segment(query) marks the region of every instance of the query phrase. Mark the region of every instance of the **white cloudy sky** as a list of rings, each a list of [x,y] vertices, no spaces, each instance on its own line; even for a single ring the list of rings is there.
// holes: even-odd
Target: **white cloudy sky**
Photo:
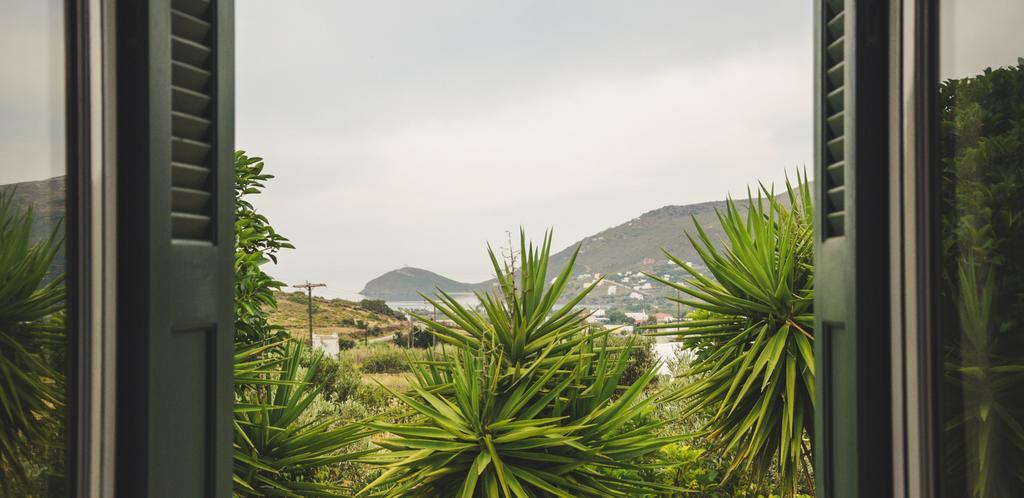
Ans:
[[[558,247],[661,206],[720,199],[729,193],[740,194],[754,180],[780,181],[785,171],[812,165],[812,8],[810,0],[705,2],[676,0],[611,1],[403,0],[304,0],[285,10],[277,0],[237,1],[237,146],[265,158],[276,179],[257,204],[299,249],[284,255],[274,274],[288,281],[316,280],[328,283],[327,295],[352,296],[368,279],[404,265],[423,267],[466,282],[489,278],[484,242],[503,244],[505,232],[523,226],[533,235],[553,226]]]

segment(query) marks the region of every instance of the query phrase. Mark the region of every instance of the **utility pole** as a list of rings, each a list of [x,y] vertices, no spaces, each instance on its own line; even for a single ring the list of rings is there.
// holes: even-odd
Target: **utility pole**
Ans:
[[[313,345],[313,304],[312,289],[315,287],[326,287],[326,284],[322,283],[311,283],[308,281],[304,282],[306,283],[293,285],[294,288],[304,288],[307,290],[308,300],[308,319],[309,341],[310,348],[312,349]]]

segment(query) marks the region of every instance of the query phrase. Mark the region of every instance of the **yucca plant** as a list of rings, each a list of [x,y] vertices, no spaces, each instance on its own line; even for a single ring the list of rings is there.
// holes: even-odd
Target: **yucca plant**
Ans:
[[[704,349],[687,373],[694,381],[677,391],[676,396],[691,403],[688,414],[710,413],[706,427],[708,438],[723,452],[736,456],[729,472],[741,469],[759,478],[777,472],[781,494],[795,495],[800,471],[805,471],[810,485],[811,446],[814,408],[813,305],[813,208],[808,183],[798,175],[796,186],[787,181],[788,206],[763,184],[755,197],[749,196],[746,214],[730,199],[718,217],[726,237],[721,249],[694,219],[697,236],[686,234],[712,276],[705,276],[666,251],[669,258],[691,276],[682,283],[672,282],[653,274],[648,276],[687,295],[675,301],[709,313],[710,318],[649,327],[657,335],[678,335],[685,340],[699,342]]]
[[[33,243],[31,237],[33,218],[31,210],[18,208],[13,199],[14,191],[0,192],[0,473],[4,478],[0,483],[0,489],[8,488],[10,477],[25,486],[29,478],[29,466],[38,463],[36,455],[49,446],[62,444],[58,436],[64,403],[63,387],[64,376],[52,357],[62,348],[66,337],[61,315],[64,306],[65,290],[63,273],[50,276],[50,267],[62,243],[59,224],[46,239]]]
[[[367,459],[387,470],[363,490],[363,494],[388,496],[531,497],[597,497],[634,496],[683,490],[610,476],[610,469],[638,470],[642,459],[657,454],[662,447],[678,440],[679,436],[661,436],[664,424],[649,417],[662,393],[644,394],[656,375],[657,364],[648,369],[630,387],[619,384],[629,364],[631,342],[624,347],[612,347],[607,344],[608,331],[593,332],[584,324],[585,312],[573,309],[591,288],[555,307],[571,274],[575,255],[546,290],[545,285],[551,240],[549,233],[539,248],[521,241],[522,268],[502,263],[489,251],[500,285],[495,294],[478,293],[484,313],[466,308],[444,293],[434,303],[443,314],[461,326],[458,330],[421,317],[438,337],[452,346],[438,356],[413,364],[414,380],[409,393],[392,392],[411,412],[410,424],[369,423],[372,428],[391,434],[375,443],[390,451]],[[382,487],[387,491],[370,493]]]
[[[370,431],[363,426],[355,424],[338,424],[336,419],[328,417],[305,423],[300,419],[305,411],[321,392],[311,384],[322,358],[315,354],[305,372],[299,367],[303,348],[299,341],[289,340],[284,344],[271,343],[241,347],[237,353],[235,364],[236,386],[234,456],[234,487],[236,496],[334,497],[352,494],[341,483],[315,482],[310,478],[318,469],[363,457],[370,451],[347,452],[347,448],[369,436]],[[285,348],[283,354],[266,354],[281,347]]]

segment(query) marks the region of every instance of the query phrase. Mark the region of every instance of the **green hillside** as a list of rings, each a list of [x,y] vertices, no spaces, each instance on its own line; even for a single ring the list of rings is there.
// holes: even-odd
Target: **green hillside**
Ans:
[[[314,296],[313,301],[313,315],[314,333],[318,335],[336,335],[356,339],[362,339],[366,336],[375,337],[390,337],[395,331],[408,329],[409,323],[401,318],[401,314],[397,313],[392,314],[368,308],[361,303],[339,299],[330,299]],[[283,293],[277,291],[278,308],[270,311],[270,322],[285,327],[294,337],[308,338],[308,298],[304,292]]]
[[[563,267],[578,243],[583,245],[576,264],[574,280],[570,290],[578,290],[591,281],[596,273],[605,276],[605,282],[588,299],[588,304],[600,304],[628,299],[629,294],[635,292],[645,296],[645,305],[665,305],[664,297],[671,294],[662,286],[653,283],[650,288],[636,288],[652,282],[637,273],[649,272],[675,279],[682,278],[685,272],[669,262],[661,249],[666,249],[683,261],[691,262],[698,271],[705,271],[699,257],[685,236],[686,232],[695,234],[694,219],[699,223],[713,240],[719,240],[724,236],[715,211],[725,209],[726,201],[717,201],[686,205],[668,206],[647,212],[638,217],[580,240],[552,256],[550,276]],[[408,267],[389,272],[368,282],[361,294],[368,297],[392,301],[418,299],[418,292],[432,294],[436,288],[451,292],[470,292],[491,287],[494,280],[478,283],[459,282],[426,270]],[[611,284],[618,287],[616,294],[610,296],[607,289]],[[745,209],[748,201],[736,201],[740,209]]]

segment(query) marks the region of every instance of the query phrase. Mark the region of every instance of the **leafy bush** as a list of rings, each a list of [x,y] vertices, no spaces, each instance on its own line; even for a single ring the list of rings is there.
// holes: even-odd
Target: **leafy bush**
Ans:
[[[775,468],[779,477],[778,492],[793,496],[797,491],[800,470],[810,473],[814,410],[813,305],[813,208],[808,184],[799,177],[795,188],[787,182],[789,208],[762,185],[757,199],[751,199],[745,218],[732,200],[718,216],[726,236],[726,251],[720,251],[695,220],[698,238],[686,235],[715,279],[707,278],[667,252],[668,257],[692,276],[682,285],[648,273],[649,277],[696,299],[672,299],[710,314],[708,318],[650,327],[682,329],[665,334],[680,335],[687,341],[696,341],[705,349],[688,372],[696,380],[678,391],[677,396],[691,403],[689,414],[711,410],[705,429],[718,450],[735,450],[731,471],[740,468],[758,475],[767,475]]]
[[[248,344],[287,337],[287,331],[282,327],[269,323],[269,309],[276,308],[277,304],[274,292],[282,289],[285,284],[272,278],[262,270],[262,266],[269,262],[277,263],[277,254],[280,250],[293,247],[286,238],[277,233],[264,215],[258,213],[246,197],[259,194],[265,187],[265,182],[274,176],[263,172],[264,164],[261,157],[248,157],[243,151],[237,151],[235,158],[235,246],[234,269],[235,286],[234,293],[235,327],[236,339]]]
[[[388,347],[378,347],[372,349],[371,353],[367,356],[361,366],[361,370],[366,373],[400,373],[410,371],[409,363],[405,354],[400,350]]]
[[[359,302],[360,306],[366,309],[382,315],[398,319],[404,319],[404,315],[394,310],[387,305],[384,300],[364,299]]]
[[[612,497],[680,490],[650,482],[638,482],[609,475],[604,469],[634,469],[636,463],[679,438],[657,434],[663,424],[648,417],[662,397],[658,394],[648,397],[643,394],[657,372],[651,368],[630,386],[621,385],[633,342],[619,348],[607,344],[608,331],[592,332],[582,312],[572,310],[594,285],[556,309],[575,262],[575,253],[549,289],[545,289],[550,249],[550,233],[540,248],[521,242],[522,268],[503,267],[490,252],[500,290],[493,294],[479,294],[484,314],[468,309],[444,292],[431,304],[461,328],[456,330],[419,316],[442,341],[454,346],[413,365],[415,380],[409,393],[391,392],[416,416],[404,424],[370,422],[371,427],[394,435],[374,442],[391,452],[366,459],[384,466],[386,471],[366,488],[389,486],[385,496],[547,496]]]
[[[354,348],[356,345],[356,341],[349,338],[339,337],[338,344],[339,350],[348,350]]]
[[[351,398],[362,383],[362,376],[359,370],[353,366],[351,362],[341,356],[338,360],[323,358],[320,363],[320,368],[312,375],[311,384],[321,390],[322,396],[326,401],[337,402],[342,402]],[[309,351],[303,358],[303,366],[307,368],[322,355],[319,351]]]
[[[411,347],[425,349],[433,346],[437,343],[434,337],[428,330],[426,330],[417,327],[410,330],[399,330],[393,335],[392,343],[400,347]]]
[[[944,495],[978,497],[1019,495],[1024,465],[1024,432],[1020,424],[1024,410],[1024,388],[1020,374],[1024,367],[1024,193],[1024,59],[1018,59],[1016,66],[985,70],[981,75],[945,81],[937,89],[941,111],[938,138],[941,162],[940,215],[942,284],[940,288],[939,324],[943,339],[944,394],[944,456]]]

